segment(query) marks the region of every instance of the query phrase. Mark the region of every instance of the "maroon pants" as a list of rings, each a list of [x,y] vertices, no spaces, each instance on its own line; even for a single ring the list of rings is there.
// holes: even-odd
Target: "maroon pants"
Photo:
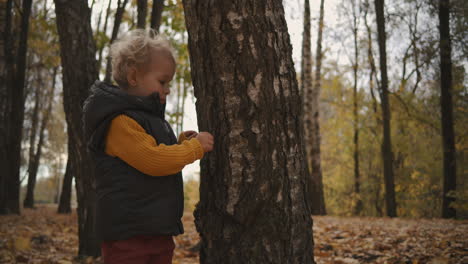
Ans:
[[[138,235],[125,240],[109,241],[103,242],[101,245],[103,259],[105,264],[171,264],[175,245],[174,241],[172,236],[162,236]]]

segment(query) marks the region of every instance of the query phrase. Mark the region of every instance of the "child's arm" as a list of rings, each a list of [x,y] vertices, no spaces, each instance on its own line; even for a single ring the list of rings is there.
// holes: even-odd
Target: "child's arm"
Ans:
[[[173,174],[182,170],[184,166],[202,158],[204,154],[203,148],[199,140],[195,138],[184,140],[179,144],[169,145],[161,144],[157,144],[155,138],[150,135],[133,119],[125,115],[120,115],[112,120],[107,136],[106,143],[106,153],[112,156],[116,156],[143,173],[154,176],[161,176]]]

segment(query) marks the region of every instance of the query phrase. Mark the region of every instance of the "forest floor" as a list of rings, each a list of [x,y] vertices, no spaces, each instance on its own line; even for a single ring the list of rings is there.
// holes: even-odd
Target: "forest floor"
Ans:
[[[358,217],[314,216],[314,253],[317,264],[325,263],[344,264],[364,263],[457,264],[468,264],[468,221],[436,219],[417,219]],[[78,242],[77,235],[77,220],[76,209],[69,215],[56,215],[56,206],[40,205],[35,209],[24,209],[21,216],[0,216],[0,263],[34,263],[61,264],[84,263],[102,263],[101,258],[95,259],[89,258],[83,261],[76,260]],[[199,237],[194,227],[193,216],[191,212],[186,212],[183,218],[185,230],[185,234],[175,237],[176,247],[173,260],[173,264],[186,264],[199,263],[198,252],[194,252],[190,249],[198,243]]]

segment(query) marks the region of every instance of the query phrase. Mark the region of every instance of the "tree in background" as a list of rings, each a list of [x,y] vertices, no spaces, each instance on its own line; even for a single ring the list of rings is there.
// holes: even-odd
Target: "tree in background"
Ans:
[[[451,51],[450,28],[450,4],[448,0],[439,0],[439,21],[440,43],[440,86],[441,94],[440,98],[441,116],[441,123],[443,154],[443,194],[442,217],[447,218],[452,218],[456,217],[456,208],[450,207],[450,203],[455,200],[453,196],[449,196],[449,191],[456,191],[456,159],[455,136],[453,120],[453,112],[452,95],[453,91],[452,84],[452,68]]]
[[[189,47],[199,126],[200,131],[212,132],[216,142],[213,152],[206,154],[201,163],[200,201],[194,211],[196,227],[201,236],[200,263],[314,263],[313,256],[312,222],[307,197],[307,185],[308,175],[303,137],[303,110],[292,59],[292,52],[281,0],[243,2],[238,0],[229,2],[185,0],[184,5],[186,23],[189,35]]]
[[[42,163],[41,160],[44,148],[48,141],[55,140],[46,134],[48,134],[49,121],[56,97],[56,80],[59,73],[60,56],[59,51],[58,39],[55,20],[51,16],[52,11],[47,8],[47,1],[35,1],[32,8],[28,46],[29,46],[27,63],[28,79],[26,95],[26,106],[25,119],[23,125],[23,132],[24,134],[23,145],[29,145],[29,152],[26,172],[28,177],[26,194],[23,203],[24,208],[33,208],[35,202],[34,191],[39,168]],[[52,166],[51,162],[43,165],[48,166]],[[21,166],[26,168],[26,162]],[[62,155],[58,151],[55,155]],[[32,107],[29,102],[34,102]]]
[[[379,55],[381,79],[380,85],[381,91],[381,102],[383,126],[382,156],[384,168],[385,198],[387,216],[396,217],[395,185],[394,182],[393,157],[391,139],[391,115],[389,101],[387,66],[386,41],[385,23],[384,4],[384,0],[375,0],[375,5],[377,25],[378,37]]]
[[[311,146],[310,152],[311,158],[311,177],[313,181],[311,194],[312,204],[312,214],[326,215],[326,211],[323,187],[321,157],[321,138],[319,117],[320,113],[320,100],[321,80],[322,50],[322,39],[324,23],[324,0],[321,0],[320,5],[320,10],[317,39],[315,73],[314,86],[312,90],[312,102],[310,111],[312,116],[310,142]]]
[[[162,13],[164,8],[164,1],[166,0],[153,0],[152,10],[151,17],[150,26],[151,28],[156,30],[158,32],[161,24]]]
[[[146,21],[147,11],[148,1],[146,0],[138,0],[137,3],[138,14],[137,15],[137,26],[138,28],[142,28],[144,29],[146,25]]]
[[[313,95],[312,68],[311,36],[311,24],[310,5],[309,0],[305,0],[304,3],[303,33],[302,44],[301,69],[300,86],[302,102],[304,107],[303,121],[304,123],[304,132],[306,148],[308,170],[312,169],[312,135],[313,129],[312,125],[313,119],[312,111]],[[313,199],[315,188],[314,184],[313,173],[311,173],[308,182],[308,193],[310,201],[312,214],[316,214],[318,212],[314,208],[318,205],[314,203],[314,199]]]
[[[109,47],[117,38],[119,30],[125,10],[125,8],[128,2],[128,0],[121,0],[124,1],[118,0],[117,8],[114,21],[114,24],[111,37],[109,43]],[[104,81],[107,82],[111,82],[111,58],[108,54],[107,59],[106,68]]]

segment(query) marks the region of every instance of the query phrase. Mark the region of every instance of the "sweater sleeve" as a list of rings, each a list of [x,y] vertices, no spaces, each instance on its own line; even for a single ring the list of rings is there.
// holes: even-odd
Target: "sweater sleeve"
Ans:
[[[161,176],[173,174],[179,172],[187,165],[203,157],[204,151],[201,144],[198,139],[194,138],[188,140],[184,140],[179,144],[170,145],[158,144],[153,136],[149,135],[135,120],[125,115],[119,115],[112,120],[106,139],[106,154],[113,156],[117,156],[131,166],[144,173],[153,176]]]

